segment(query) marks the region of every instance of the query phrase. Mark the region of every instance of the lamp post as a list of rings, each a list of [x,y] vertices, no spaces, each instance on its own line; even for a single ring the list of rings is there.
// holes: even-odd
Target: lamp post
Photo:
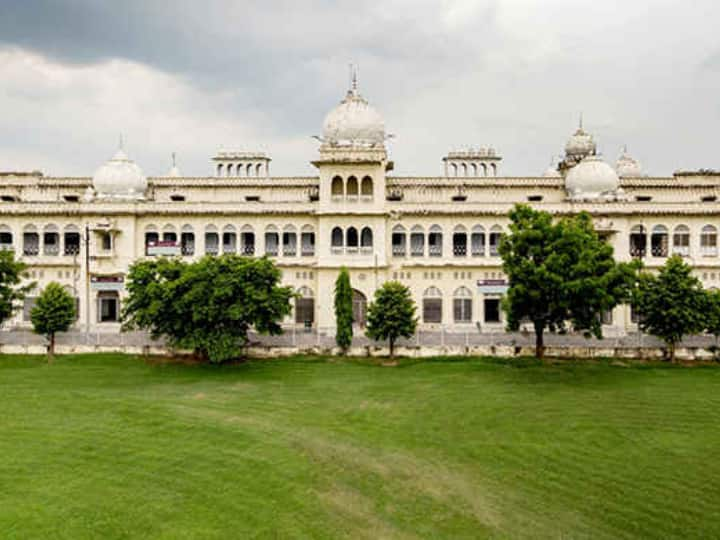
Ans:
[[[85,244],[85,314],[86,322],[85,320],[86,336],[86,343],[89,338],[90,328],[90,229],[89,224],[85,224],[85,239],[84,237]]]

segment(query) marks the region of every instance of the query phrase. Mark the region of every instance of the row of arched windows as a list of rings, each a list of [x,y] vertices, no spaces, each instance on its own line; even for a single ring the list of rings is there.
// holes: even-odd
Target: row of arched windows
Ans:
[[[497,176],[497,165],[493,163],[488,164],[483,162],[479,163],[472,162],[468,163],[465,162],[459,163],[452,162],[448,164],[449,169],[448,174],[454,177],[462,176],[467,177],[480,177]]]
[[[227,164],[219,163],[217,166],[217,177],[263,177],[268,176],[269,172],[267,163],[231,163]]]
[[[408,232],[403,225],[398,224],[392,228],[392,253],[394,257],[405,257],[409,255],[413,257],[421,257],[427,255],[434,257],[443,257],[443,229],[438,225],[432,225],[426,233],[424,227],[420,225],[413,226]],[[476,257],[481,257],[486,255],[497,256],[503,229],[498,225],[492,226],[488,231],[481,225],[476,225],[469,230],[464,225],[458,225],[453,229],[452,238],[452,254],[456,257],[464,257],[470,255]]]
[[[331,252],[334,254],[342,254],[343,252],[352,253],[359,251],[363,252],[372,252],[373,244],[373,230],[369,227],[364,227],[359,230],[355,227],[351,226],[344,230],[340,227],[334,227],[331,232]]]
[[[80,250],[81,236],[79,227],[72,224],[66,226],[61,230],[56,224],[48,224],[41,228],[29,223],[23,228],[22,237],[22,253],[26,256],[36,256],[41,254],[51,256],[63,254],[70,256],[77,255]],[[8,225],[0,225],[0,249],[14,249],[14,240],[12,231]]]
[[[371,200],[373,196],[373,179],[369,176],[364,176],[360,182],[356,176],[350,176],[346,179],[336,175],[331,182],[331,193],[332,199],[336,201],[345,199],[351,201],[360,199],[367,200]]]
[[[630,255],[634,257],[645,257],[648,253],[654,257],[666,257],[671,254],[689,257],[691,253],[691,238],[689,226],[679,225],[674,228],[671,236],[668,228],[663,225],[656,225],[649,230],[642,225],[636,225],[631,228],[629,240]],[[701,230],[698,247],[700,256],[718,256],[718,229],[713,225],[707,224]]]

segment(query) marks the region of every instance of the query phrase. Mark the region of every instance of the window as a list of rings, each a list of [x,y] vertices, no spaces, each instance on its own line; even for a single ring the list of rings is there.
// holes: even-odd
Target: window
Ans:
[[[464,227],[459,226],[455,228],[453,235],[453,255],[456,257],[465,257],[467,254],[467,234]]]
[[[344,245],[344,237],[342,229],[340,227],[336,227],[332,229],[331,236],[331,251],[334,253],[341,253]]]
[[[0,232],[0,250],[13,250],[13,236],[11,232],[7,229],[2,229],[2,232]]]
[[[119,300],[118,293],[113,291],[101,291],[98,295],[98,322],[117,322],[119,315]]]
[[[277,256],[279,252],[279,235],[275,228],[271,226],[266,229],[265,236],[265,254],[269,256]]]
[[[340,176],[336,176],[332,179],[331,186],[331,195],[333,199],[342,198],[344,194],[344,187],[342,178]]]
[[[8,195],[2,195],[0,198],[3,202],[17,202],[18,200],[18,198],[14,196]]]
[[[601,314],[601,324],[606,325],[612,325],[613,323],[613,317],[612,310],[604,310]]]
[[[428,237],[428,245],[429,255],[432,257],[438,257],[442,256],[442,229],[437,225],[433,225],[430,229]]]
[[[630,255],[633,257],[644,257],[646,253],[647,236],[644,227],[641,225],[637,225],[632,227],[630,234]]]
[[[79,196],[75,195],[65,195],[63,198],[65,202],[78,202],[79,200]]]
[[[283,242],[283,256],[295,256],[297,253],[297,235],[294,228],[291,226],[287,226],[284,231],[282,240]]]
[[[680,225],[675,228],[673,235],[673,253],[687,258],[690,254],[690,235],[689,228],[684,225]]]
[[[364,227],[361,232],[360,239],[360,244],[364,251],[370,251],[373,246],[373,235],[372,230],[368,227]]]
[[[193,232],[181,232],[181,254],[184,256],[190,256],[194,255],[194,251],[195,247],[194,245],[195,239]]]
[[[529,202],[540,202],[543,200],[543,196],[541,195],[531,195],[527,197],[527,198]]]
[[[249,196],[245,196],[245,201],[248,202],[260,202],[260,196],[255,195],[257,196],[247,195]]]
[[[206,255],[217,255],[219,251],[219,236],[217,232],[213,231],[207,231],[205,234],[205,251]]]
[[[354,227],[349,227],[346,232],[346,247],[350,250],[356,251],[359,244],[359,241],[357,229]]]
[[[250,225],[245,225],[242,229],[240,236],[240,246],[241,254],[247,256],[254,256],[255,252],[255,234]]]
[[[369,176],[365,176],[362,180],[361,185],[361,194],[364,199],[371,199],[373,195],[373,181]]]
[[[651,236],[651,254],[655,257],[668,257],[668,239],[669,241],[668,231],[666,227],[662,225],[658,225],[653,228]]]
[[[235,230],[235,228],[231,225],[224,227],[222,238],[222,248],[224,254],[235,253],[237,252],[237,236]]]
[[[295,322],[298,324],[302,324],[308,326],[312,325],[314,322],[314,300],[312,291],[307,287],[302,287],[298,292],[299,296],[295,301]]]
[[[483,227],[479,225],[472,228],[471,243],[471,253],[473,257],[484,256],[485,254],[485,231]]]
[[[707,225],[702,228],[700,241],[701,255],[706,256],[717,256],[717,230],[715,226]]]
[[[43,234],[43,255],[58,255],[60,250],[60,238],[59,233],[54,230],[46,228]]]
[[[411,256],[416,257],[420,257],[424,256],[424,250],[425,237],[423,229],[419,226],[414,226],[411,231],[410,240]]]
[[[112,248],[112,237],[110,233],[108,232],[102,232],[101,235],[101,246],[102,250],[106,251],[110,251]]]
[[[636,195],[635,200],[638,202],[649,202],[653,199],[652,198],[651,196],[639,196],[641,195],[637,196]]]
[[[174,194],[170,196],[171,201],[176,202],[182,202],[186,200],[185,196],[176,194]]]
[[[407,239],[406,235],[405,230],[401,225],[397,225],[393,228],[392,237],[392,255],[395,257],[406,257],[406,245]]]
[[[500,227],[496,225],[491,230],[489,236],[489,256],[497,256],[499,253],[499,246],[502,234],[502,231]]]
[[[27,256],[35,256],[39,254],[39,245],[40,241],[38,233],[33,231],[26,231],[23,235],[23,254]]]
[[[314,256],[315,252],[315,233],[308,228],[304,228],[303,232],[301,234],[301,256]]]
[[[431,287],[426,290],[423,296],[423,323],[442,323],[442,293],[435,287]]]
[[[65,229],[64,238],[64,254],[70,256],[79,254],[80,250],[80,246],[81,240],[80,233],[74,230],[74,227],[69,227]]]
[[[716,202],[717,200],[717,196],[713,195],[707,195],[709,196],[705,196],[701,197],[701,201],[704,202]]]
[[[146,255],[150,254],[149,253],[149,247],[156,244],[159,240],[159,233],[154,231],[147,231],[145,234],[145,245]]]
[[[470,290],[465,287],[462,287],[455,291],[453,301],[453,312],[454,322],[459,323],[468,323],[472,321],[472,294]]]
[[[359,191],[359,187],[357,178],[353,176],[348,178],[346,188],[346,194],[348,198],[357,198]]]
[[[485,298],[484,301],[484,323],[500,323],[500,299],[496,298]]]

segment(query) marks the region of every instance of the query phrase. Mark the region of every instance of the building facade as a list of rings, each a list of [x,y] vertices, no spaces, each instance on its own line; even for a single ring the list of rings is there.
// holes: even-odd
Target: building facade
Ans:
[[[624,152],[613,168],[598,156],[593,137],[581,127],[568,140],[562,160],[537,177],[506,177],[501,175],[501,157],[492,147],[450,153],[442,159],[442,176],[395,177],[385,144],[387,138],[383,119],[358,92],[355,83],[340,104],[327,115],[314,165],[319,173],[313,177],[271,177],[269,156],[261,153],[219,152],[212,160],[211,177],[183,177],[175,165],[165,177],[147,178],[122,149],[90,178],[47,177],[40,173],[1,173],[0,178],[0,249],[11,249],[30,266],[30,276],[41,288],[51,281],[62,283],[79,301],[79,328],[115,332],[125,292],[125,276],[133,261],[148,257],[175,256],[188,260],[224,253],[272,257],[283,272],[283,281],[297,290],[300,296],[286,324],[313,327],[330,334],[334,333],[333,284],[342,265],[350,270],[356,324],[363,326],[368,302],[382,282],[395,279],[408,285],[416,301],[422,329],[503,332],[504,324],[500,301],[506,285],[498,252],[499,240],[508,227],[507,214],[515,203],[526,203],[560,217],[588,210],[600,234],[613,245],[618,260],[641,258],[650,269],[660,266],[674,252],[686,258],[706,287],[716,287],[720,278],[718,243],[720,175],[708,170],[664,177],[644,177],[639,163]],[[606,334],[622,335],[636,328],[629,306],[620,306],[605,316]],[[34,297],[30,297],[9,326],[27,325]]]

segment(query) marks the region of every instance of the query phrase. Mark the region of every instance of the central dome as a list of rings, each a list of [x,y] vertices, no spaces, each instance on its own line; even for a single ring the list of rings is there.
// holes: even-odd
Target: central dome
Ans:
[[[571,199],[596,199],[611,196],[617,192],[619,187],[619,179],[615,170],[598,156],[589,156],[584,159],[569,171],[564,182]]]
[[[325,117],[323,128],[323,142],[333,145],[346,146],[372,146],[383,145],[386,138],[384,121],[382,117],[357,91],[354,84],[353,88],[349,90],[344,100]]]
[[[596,145],[592,135],[583,130],[582,125],[569,139],[565,147],[565,152],[568,157],[578,157],[582,158],[589,155],[594,155],[596,152]]]
[[[93,187],[99,198],[140,199],[144,198],[147,187],[147,181],[140,167],[126,155],[121,147],[109,161],[97,169],[93,177]]]

